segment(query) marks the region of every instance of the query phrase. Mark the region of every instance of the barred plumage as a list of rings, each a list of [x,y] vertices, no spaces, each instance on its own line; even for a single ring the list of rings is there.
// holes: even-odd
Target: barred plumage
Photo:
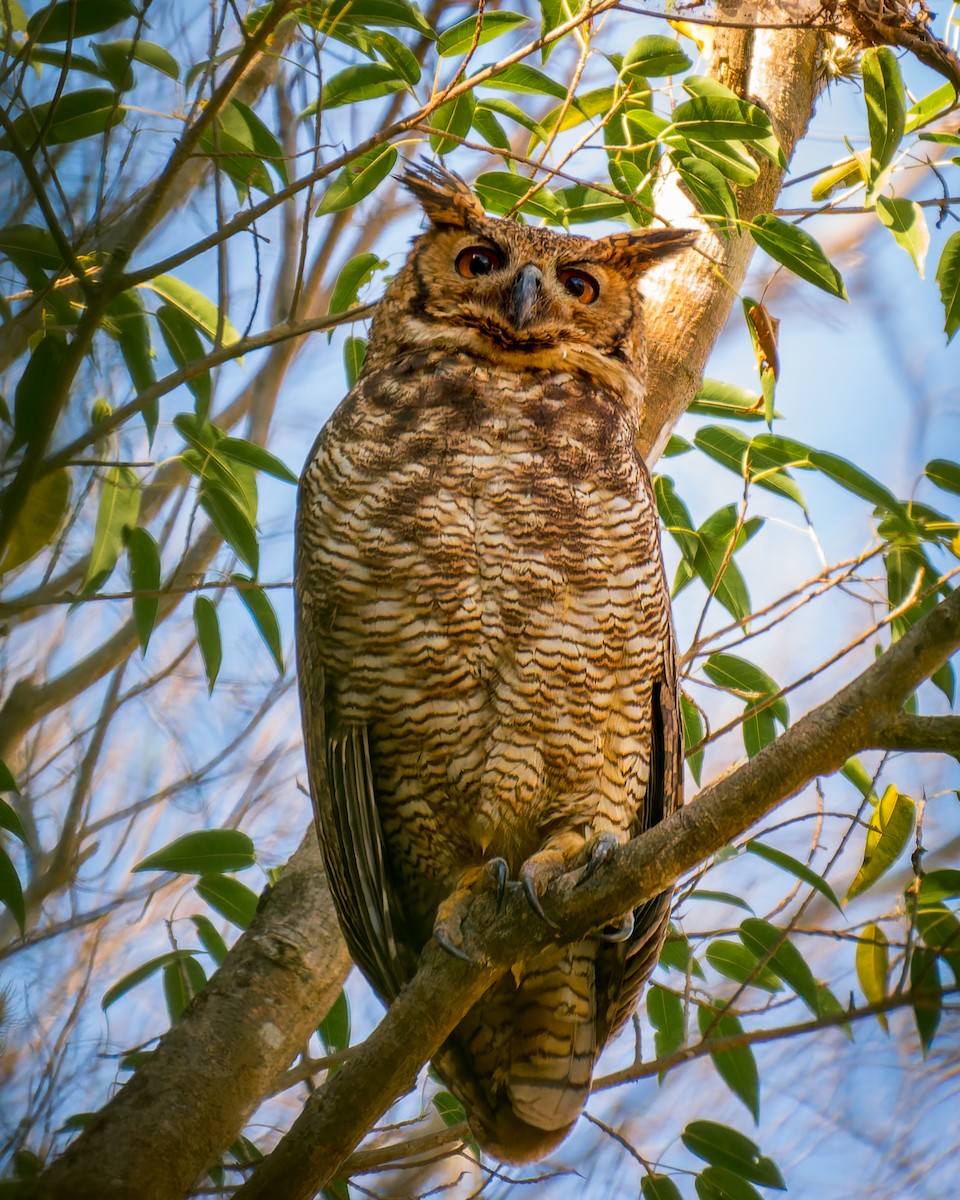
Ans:
[[[395,997],[432,932],[455,945],[461,915],[476,888],[492,885],[484,864],[501,859],[511,878],[523,878],[534,905],[550,879],[659,821],[680,803],[680,748],[673,640],[650,480],[634,445],[646,368],[637,277],[655,259],[689,244],[690,234],[644,231],[591,241],[490,219],[458,178],[428,167],[409,172],[406,181],[424,205],[430,223],[379,305],[361,378],[323,429],[305,468],[299,503],[297,557],[298,648],[306,750],[322,848],[337,908],[352,955],[385,1002]],[[520,963],[468,1014],[436,1059],[437,1068],[466,1105],[477,1139],[496,1156],[516,1162],[540,1157],[565,1136],[587,1099],[594,1062],[605,1041],[627,1018],[660,950],[671,900],[667,892],[625,920],[617,942],[600,935]]]

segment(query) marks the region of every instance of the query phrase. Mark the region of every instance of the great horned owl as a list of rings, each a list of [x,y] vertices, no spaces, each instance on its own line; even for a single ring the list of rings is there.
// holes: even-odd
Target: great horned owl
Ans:
[[[424,207],[428,224],[378,306],[360,379],[319,434],[302,477],[298,512],[296,582],[300,687],[310,783],[329,880],[349,950],[377,993],[388,1004],[414,972],[418,954],[431,934],[456,951],[460,918],[475,889],[519,877],[537,911],[546,886],[562,872],[591,863],[679,806],[681,773],[675,654],[652,487],[634,440],[644,396],[646,357],[638,279],[653,262],[688,245],[694,235],[677,230],[635,231],[589,240],[490,217],[460,178],[434,167],[409,168],[404,181]],[[628,1018],[662,945],[672,894],[667,891],[596,936],[520,961],[471,1011],[441,1049],[434,1066],[464,1104],[478,1142],[497,1158],[520,1163],[542,1157],[566,1135],[587,1101],[594,1063],[605,1042]]]

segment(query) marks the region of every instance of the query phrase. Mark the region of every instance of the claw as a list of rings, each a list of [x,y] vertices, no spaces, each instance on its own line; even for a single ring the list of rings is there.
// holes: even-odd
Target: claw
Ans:
[[[508,867],[506,861],[500,856],[487,861],[484,865],[484,870],[494,881],[497,907],[498,912],[502,905],[508,876]]]
[[[473,959],[459,947],[454,944],[444,929],[434,929],[434,938],[444,950],[452,956],[468,963],[473,963]]]
[[[611,943],[621,943],[629,940],[635,929],[635,919],[632,909],[618,922],[605,927],[597,935],[601,940]]]
[[[525,864],[521,871],[523,887],[529,903],[538,916],[548,925],[558,931],[561,927],[549,917],[543,908],[534,883],[534,873],[528,870]]]
[[[610,831],[604,831],[597,835],[591,844],[589,850],[589,857],[574,886],[578,887],[590,879],[600,865],[617,849],[620,844],[615,834]]]

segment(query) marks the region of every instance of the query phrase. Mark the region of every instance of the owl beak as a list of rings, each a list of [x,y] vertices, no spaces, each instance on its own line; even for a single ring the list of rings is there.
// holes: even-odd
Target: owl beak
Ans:
[[[523,329],[527,324],[540,293],[542,280],[542,273],[535,265],[528,263],[521,268],[516,277],[511,291],[510,306],[510,316],[516,329]]]

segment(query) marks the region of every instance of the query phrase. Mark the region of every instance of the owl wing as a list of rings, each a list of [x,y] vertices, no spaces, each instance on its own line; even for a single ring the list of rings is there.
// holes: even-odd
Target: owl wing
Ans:
[[[389,1004],[409,977],[398,949],[399,910],[384,860],[382,831],[375,797],[366,725],[348,725],[334,735],[327,727],[324,670],[316,658],[315,634],[298,606],[298,667],[303,685],[301,700],[306,759],[317,829],[329,884],[350,954],[380,997]]]
[[[651,708],[651,751],[649,777],[644,805],[631,831],[634,837],[657,824],[677,810],[682,802],[683,751],[674,637],[671,625],[665,647],[663,676],[654,684]],[[670,888],[647,901],[635,910],[634,932],[626,945],[626,960],[612,953],[619,947],[604,947],[598,957],[598,994],[611,997],[606,1028],[601,1027],[599,1041],[601,1045],[622,1026],[633,1013],[644,985],[657,963],[666,934],[674,890]],[[617,978],[622,968],[622,980]]]

